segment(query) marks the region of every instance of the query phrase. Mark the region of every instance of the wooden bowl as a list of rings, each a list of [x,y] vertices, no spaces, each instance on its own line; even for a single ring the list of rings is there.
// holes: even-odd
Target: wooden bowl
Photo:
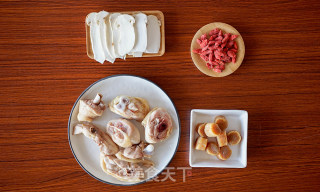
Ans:
[[[149,57],[162,56],[165,52],[165,32],[164,19],[164,15],[161,11],[155,10],[153,11],[135,11],[121,12],[117,12],[117,13],[135,15],[133,14],[143,13],[147,15],[152,15],[156,16],[161,23],[160,30],[161,39],[159,52],[157,53],[144,53],[143,52],[142,57]],[[86,35],[86,45],[87,54],[89,58],[94,59],[94,57],[91,43],[90,36],[90,26],[87,25],[85,21]],[[131,58],[134,57],[130,55],[126,55],[126,58]],[[109,14],[115,13],[116,12],[110,12]]]
[[[196,67],[203,73],[209,76],[216,77],[223,77],[231,74],[239,68],[244,58],[245,52],[245,47],[243,39],[239,32],[233,27],[232,26],[225,23],[218,22],[214,22],[206,25],[199,29],[195,35],[194,36],[191,44],[191,48],[190,50],[192,59]],[[193,53],[192,50],[201,48],[200,47],[196,40],[203,34],[207,34],[212,30],[216,28],[220,28],[224,33],[229,33],[234,34],[239,36],[235,39],[235,40],[238,46],[238,49],[236,63],[226,63],[225,68],[221,73],[216,73],[218,72],[213,71],[213,69],[208,69],[206,65],[206,62],[201,58],[199,54]]]

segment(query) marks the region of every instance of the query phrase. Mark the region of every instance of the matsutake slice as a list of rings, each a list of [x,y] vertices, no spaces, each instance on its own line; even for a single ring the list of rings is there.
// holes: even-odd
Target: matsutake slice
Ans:
[[[160,29],[161,23],[156,16],[152,15],[148,15],[147,18],[147,42],[146,53],[158,53],[160,48],[160,44],[161,38]]]
[[[109,17],[109,21],[111,28],[112,38],[112,42],[111,44],[112,48],[111,48],[115,58],[124,58],[120,56],[118,52],[118,44],[120,37],[120,32],[116,24],[117,17],[121,15],[120,13],[112,13]]]
[[[100,34],[102,46],[102,48],[104,52],[105,56],[105,60],[110,61],[108,62],[114,63],[115,59],[115,58],[110,52],[108,45],[109,44],[111,44],[107,42],[112,40],[111,39],[106,37],[110,36],[106,33],[109,33],[109,23],[108,25],[109,20],[108,17],[109,13],[105,11],[100,11],[97,15],[98,22],[100,27]]]
[[[100,37],[100,26],[97,17],[97,13],[93,12],[94,13],[91,13],[87,16],[86,21],[87,24],[90,28],[90,37],[94,59],[102,64],[104,63],[105,59],[105,55],[103,50],[102,43]]]
[[[146,15],[142,13],[139,13],[134,15],[135,22],[134,26],[135,36],[135,44],[130,54],[134,56],[135,57],[141,57],[143,53],[144,52],[145,52],[147,45],[147,30],[146,26],[147,22],[147,17]]]
[[[120,36],[119,40],[116,42],[114,43],[118,43],[117,48],[118,48],[118,52],[121,57],[125,57],[132,49],[134,47],[135,39],[135,33],[133,25],[135,22],[135,18],[127,14],[123,14],[119,16],[118,16],[116,20],[114,25],[119,32]]]

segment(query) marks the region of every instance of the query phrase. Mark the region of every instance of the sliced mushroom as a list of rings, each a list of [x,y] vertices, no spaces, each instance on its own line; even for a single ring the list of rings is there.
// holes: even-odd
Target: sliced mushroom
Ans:
[[[161,23],[156,16],[152,15],[148,15],[147,18],[147,42],[146,53],[158,53],[160,48],[161,37],[160,30]]]
[[[139,13],[134,15],[135,21],[134,27],[135,33],[135,44],[130,54],[134,56],[135,57],[141,57],[143,53],[144,52],[145,52],[147,45],[147,30],[146,26],[147,22],[147,17],[146,15],[142,13]]]
[[[73,132],[74,135],[81,134],[81,133],[85,135],[85,136],[94,140],[98,145],[100,149],[100,152],[105,155],[112,155],[116,154],[119,150],[118,146],[114,143],[110,137],[104,132],[100,130],[100,129],[89,123],[85,123],[81,124],[78,124],[74,127]]]
[[[93,119],[102,115],[105,109],[105,105],[103,101],[101,101],[102,97],[103,97],[102,95],[98,93],[94,99],[81,99],[79,105],[79,112],[77,117],[79,121],[86,121],[91,122]]]
[[[111,54],[111,50],[109,50],[109,48],[108,44],[110,44],[111,40],[109,37],[109,30],[108,28],[110,27],[108,23],[109,23],[109,13],[105,11],[101,11],[97,14],[97,18],[100,29],[100,35],[102,46],[103,51],[105,56],[105,60],[110,61],[108,62],[114,63],[115,59],[115,57]]]
[[[112,41],[111,46],[112,46],[111,48],[115,58],[123,58],[119,55],[118,50],[118,44],[120,37],[120,32],[117,27],[115,23],[117,22],[115,22],[117,18],[117,17],[121,15],[120,13],[112,13],[109,17],[109,21],[111,29],[112,37]]]
[[[86,21],[87,25],[90,26],[90,37],[94,59],[102,64],[104,63],[105,59],[105,55],[103,50],[102,43],[100,37],[100,27],[97,16],[98,14],[94,12],[92,13],[91,13],[87,16]]]
[[[135,22],[135,18],[127,14],[123,14],[119,16],[118,16],[115,22],[114,26],[116,26],[117,30],[119,30],[120,37],[119,39],[117,49],[118,47],[118,52],[121,57],[125,57],[132,49],[134,47],[135,39],[135,33],[133,25]]]

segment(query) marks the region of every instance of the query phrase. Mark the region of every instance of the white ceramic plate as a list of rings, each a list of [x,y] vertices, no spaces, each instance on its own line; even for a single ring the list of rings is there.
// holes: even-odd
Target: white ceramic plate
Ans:
[[[178,114],[173,103],[166,93],[159,87],[150,81],[137,76],[125,75],[117,75],[104,78],[94,83],[85,90],[78,98],[73,107],[69,118],[68,131],[69,143],[74,156],[81,167],[91,176],[98,180],[109,184],[120,185],[134,185],[142,183],[158,175],[169,163],[173,157],[177,149],[180,136],[180,124]],[[93,98],[97,93],[101,93],[103,96],[103,101],[107,104],[114,98],[119,95],[125,95],[146,98],[149,103],[151,109],[155,107],[162,107],[167,109],[173,120],[174,129],[171,136],[166,140],[160,143],[155,144],[155,153],[152,158],[155,163],[155,168],[146,175],[148,176],[143,182],[133,183],[120,181],[107,174],[101,169],[99,161],[99,149],[96,143],[83,135],[72,135],[71,132],[73,128],[78,122],[76,117],[79,109],[78,103],[79,99]],[[120,116],[112,112],[107,108],[101,117],[97,118],[92,123],[104,131],[106,125],[109,120],[120,118]],[[144,128],[140,123],[133,120],[129,120],[137,126],[140,132],[141,138],[144,142]]]
[[[208,110],[194,109],[191,111],[190,132],[190,142],[189,163],[191,167],[206,167],[229,168],[245,168],[247,165],[247,142],[248,120],[248,115],[247,111],[241,110]],[[239,132],[242,138],[241,142],[237,145],[230,146],[232,153],[231,157],[227,160],[223,161],[220,160],[216,157],[208,154],[204,151],[195,150],[194,145],[196,140],[199,136],[195,129],[198,123],[202,123],[213,122],[215,117],[219,115],[225,116],[228,121],[228,128],[225,130],[228,131],[235,130]],[[216,141],[216,138],[209,138],[208,141]]]

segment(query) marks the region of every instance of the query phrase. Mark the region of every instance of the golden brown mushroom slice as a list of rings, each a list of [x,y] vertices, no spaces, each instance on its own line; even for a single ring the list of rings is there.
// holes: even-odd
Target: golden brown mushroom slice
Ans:
[[[102,131],[98,128],[93,125],[93,124],[85,122],[85,123],[76,125],[73,130],[73,135],[81,134],[81,133],[85,135],[85,136],[94,140],[98,145],[100,149],[100,152],[106,155],[112,155],[116,154],[119,150],[119,148],[118,147],[106,133]]]
[[[197,125],[196,128],[197,133],[202,137],[207,137],[204,130],[205,128],[206,123],[201,123]]]
[[[105,156],[104,154],[100,154],[100,165],[103,171],[108,174],[121,181],[132,182],[138,182],[143,180],[145,176],[145,174],[143,168],[136,163],[133,163],[122,160],[117,158],[113,156]]]
[[[206,149],[207,145],[208,139],[203,137],[198,137],[195,144],[195,148],[196,150],[200,150],[204,151]]]
[[[235,145],[239,143],[240,143],[241,139],[241,136],[239,132],[237,131],[230,131],[230,133],[229,131],[227,135],[228,141],[228,143],[231,145]]]
[[[218,123],[218,125],[221,130],[221,131],[225,131],[226,130],[228,126],[228,122],[226,118],[224,116],[220,115],[216,117],[214,121],[217,125]]]
[[[232,154],[232,151],[229,146],[224,146],[220,148],[219,153],[217,156],[220,160],[226,160],[230,158]]]
[[[224,131],[219,135],[217,136],[217,140],[219,147],[222,147],[228,145],[227,134],[226,136],[226,131]]]
[[[101,96],[103,95],[98,93],[94,99],[81,99],[79,105],[79,112],[77,116],[78,121],[84,121],[91,122],[93,119],[102,115],[105,109],[105,105],[103,101],[101,100],[103,96]]]
[[[221,134],[222,131],[221,130],[218,125],[219,124],[213,123],[207,123],[205,126],[205,130],[204,128],[205,134],[209,137],[215,137]]]
[[[206,148],[206,152],[210,155],[211,155],[215,156],[219,154],[219,149],[220,151],[218,144],[215,142],[209,142]]]

